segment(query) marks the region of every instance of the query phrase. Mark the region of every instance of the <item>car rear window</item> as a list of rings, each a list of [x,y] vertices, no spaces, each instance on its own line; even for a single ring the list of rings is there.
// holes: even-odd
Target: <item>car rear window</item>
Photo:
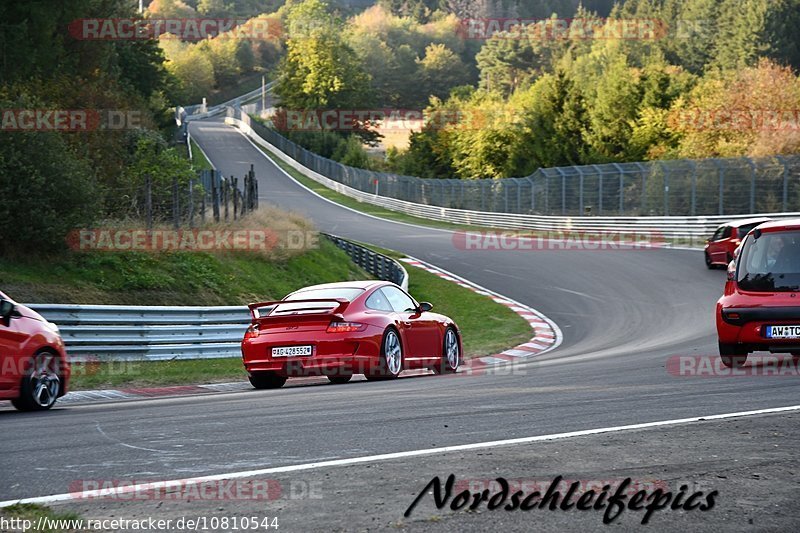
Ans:
[[[737,278],[740,289],[748,291],[763,292],[783,292],[800,290],[800,231],[788,231],[784,232],[765,232],[756,240],[752,234],[745,241],[739,262]]]
[[[743,239],[751,230],[760,224],[762,223],[760,222],[757,223],[744,225],[739,227],[738,230],[738,237],[739,239]]]
[[[341,298],[352,301],[364,292],[364,289],[352,287],[338,287],[334,288],[328,288],[301,290],[287,296],[284,300],[326,299],[327,298]]]

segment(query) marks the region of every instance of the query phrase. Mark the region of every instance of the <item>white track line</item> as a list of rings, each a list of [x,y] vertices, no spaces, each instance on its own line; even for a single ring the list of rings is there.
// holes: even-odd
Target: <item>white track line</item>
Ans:
[[[610,427],[528,437],[424,449],[293,465],[254,470],[225,473],[199,477],[147,483],[119,487],[10,500],[0,502],[0,508],[18,504],[47,504],[77,500],[119,496],[127,493],[158,490],[217,481],[310,470],[331,467],[344,466],[447,453],[556,440],[577,437],[690,423],[795,411],[800,411],[800,405],[792,406],[687,418]]]

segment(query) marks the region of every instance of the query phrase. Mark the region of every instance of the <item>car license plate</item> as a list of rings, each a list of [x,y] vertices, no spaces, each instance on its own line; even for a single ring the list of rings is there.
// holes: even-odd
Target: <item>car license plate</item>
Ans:
[[[776,325],[774,326],[767,326],[766,331],[766,338],[785,339],[795,339],[800,338],[800,325]]]
[[[312,353],[312,345],[304,345],[302,346],[272,347],[271,353],[273,357],[281,357],[304,356],[310,356]]]

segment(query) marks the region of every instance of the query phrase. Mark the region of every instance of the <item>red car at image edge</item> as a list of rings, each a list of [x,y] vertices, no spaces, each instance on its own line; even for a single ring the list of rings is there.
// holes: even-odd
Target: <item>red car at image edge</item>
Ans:
[[[777,353],[790,353],[797,359],[800,355],[800,219],[771,221],[760,225],[746,236],[737,258],[730,263],[723,295],[718,301],[716,307],[716,320],[721,361],[728,367],[740,367],[745,363],[749,353],[762,350]]]
[[[719,266],[726,267],[735,256],[735,251],[738,247],[746,235],[754,228],[763,223],[772,220],[764,217],[731,221],[721,225],[716,229],[714,234],[707,240],[704,249],[704,255],[707,268],[712,269]]]
[[[252,320],[242,342],[242,356],[251,384],[258,389],[282,387],[288,377],[324,375],[333,383],[347,383],[354,374],[363,374],[370,380],[394,379],[405,369],[430,368],[439,373],[455,373],[463,356],[460,332],[455,322],[446,316],[430,312],[432,305],[426,302],[419,303],[394,283],[382,281],[357,281],[310,286],[289,294],[283,300],[250,304]]]
[[[57,399],[67,393],[70,374],[70,367],[63,341],[56,326],[28,307],[17,303],[0,291],[0,399],[9,399],[17,409],[27,411],[51,409]]]

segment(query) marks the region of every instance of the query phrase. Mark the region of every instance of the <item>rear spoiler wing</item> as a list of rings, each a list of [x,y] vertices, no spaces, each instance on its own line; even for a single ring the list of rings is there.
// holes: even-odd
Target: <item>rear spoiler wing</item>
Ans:
[[[318,315],[340,315],[347,307],[351,302],[343,298],[327,298],[325,299],[280,300],[256,303],[252,303],[248,305],[253,320],[269,318],[277,307],[282,304],[288,304],[292,305],[301,304],[312,304],[307,307],[298,307],[297,311],[308,310],[312,311],[295,315],[302,317]],[[334,302],[338,304],[335,308],[326,307],[324,311],[320,309],[320,312],[312,312],[319,306],[312,305],[324,303],[330,304]],[[270,308],[265,315],[262,315],[260,310],[264,308]],[[280,317],[285,318],[293,315],[287,314]]]

